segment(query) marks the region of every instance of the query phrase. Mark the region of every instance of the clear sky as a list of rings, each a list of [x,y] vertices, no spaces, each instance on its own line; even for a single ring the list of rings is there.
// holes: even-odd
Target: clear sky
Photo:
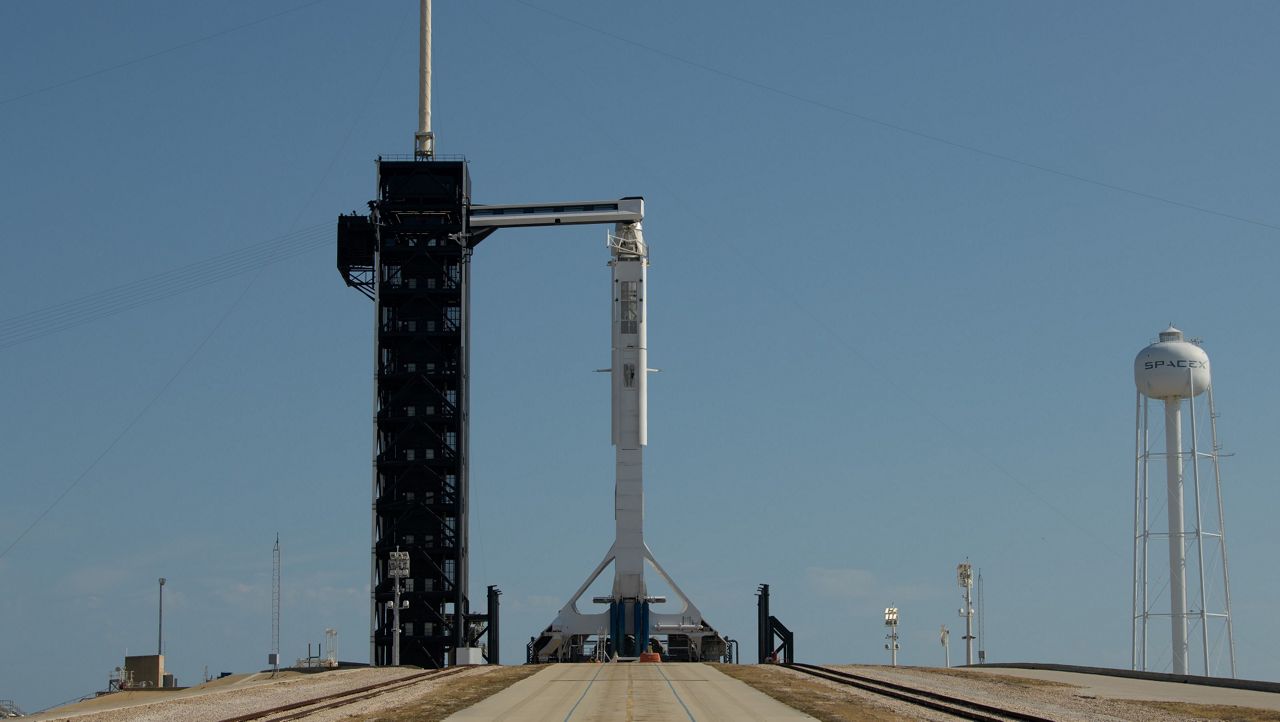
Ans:
[[[646,196],[650,268],[651,401],[646,535],[655,554],[719,629],[754,649],[754,588],[766,581],[805,661],[884,662],[882,607],[902,608],[902,663],[940,664],[939,625],[948,624],[958,659],[956,564],[968,556],[987,580],[988,658],[1128,666],[1135,354],[1171,321],[1203,342],[1214,363],[1230,550],[1241,677],[1279,680],[1276,551],[1279,320],[1280,146],[1277,142],[1280,5],[1272,2],[765,2],[437,1],[434,120],[439,152],[469,157],[477,203]],[[284,549],[283,658],[291,661],[336,627],[342,659],[367,659],[372,304],[343,284],[333,266],[333,220],[373,197],[375,156],[411,152],[416,112],[416,3],[333,0],[102,3],[54,0],[0,4],[0,245],[0,320],[19,325],[0,326],[0,659],[0,694],[31,711],[100,689],[125,654],[155,651],[157,578],[164,575],[167,664],[180,680],[263,667],[270,644],[271,548],[278,532]],[[608,392],[608,275],[603,228],[499,232],[480,245],[473,266],[472,600],[490,583],[503,588],[503,662],[512,663],[604,553],[612,535]]]

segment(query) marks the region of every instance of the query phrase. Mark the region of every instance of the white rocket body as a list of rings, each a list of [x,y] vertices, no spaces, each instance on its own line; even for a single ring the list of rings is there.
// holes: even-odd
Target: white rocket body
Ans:
[[[613,291],[611,383],[612,389],[612,440],[616,454],[615,519],[615,576],[612,595],[614,599],[643,598],[646,594],[643,576],[646,548],[643,537],[643,449],[647,442],[647,346],[645,288],[648,261],[639,224],[619,224],[611,262]]]
[[[618,223],[610,240],[612,280],[611,389],[612,439],[616,454],[615,499],[615,539],[604,558],[563,607],[536,643],[536,661],[573,660],[580,654],[584,638],[612,637],[616,654],[623,638],[635,638],[636,654],[648,649],[648,640],[661,635],[678,635],[687,640],[694,659],[715,659],[725,654],[727,642],[705,622],[700,612],[656,560],[644,541],[643,451],[647,443],[647,378],[648,374],[646,292],[648,254],[639,222]],[[610,596],[591,599],[594,603],[610,605],[610,611],[586,614],[576,606],[588,588],[612,564],[615,570]],[[666,598],[649,596],[644,579],[648,565],[669,585],[678,606],[673,612],[650,611],[650,605],[663,604]]]

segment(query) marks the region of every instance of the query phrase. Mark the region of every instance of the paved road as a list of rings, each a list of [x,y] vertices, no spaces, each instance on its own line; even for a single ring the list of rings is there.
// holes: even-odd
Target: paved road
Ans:
[[[706,665],[700,664],[619,664],[555,664],[485,700],[448,718],[455,721],[539,720],[585,722],[599,720],[613,722],[649,720],[703,722],[719,720],[773,722],[814,719]]]
[[[1024,677],[1065,683],[1081,687],[1077,694],[1116,699],[1144,700],[1226,705],[1233,705],[1263,709],[1280,710],[1280,694],[1275,693],[1190,684],[1058,671],[991,667],[964,669],[971,672]]]

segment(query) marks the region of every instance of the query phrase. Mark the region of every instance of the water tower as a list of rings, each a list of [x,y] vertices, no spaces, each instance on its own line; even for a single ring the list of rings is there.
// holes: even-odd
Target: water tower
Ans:
[[[1210,658],[1225,638],[1231,676],[1235,677],[1235,651],[1231,625],[1229,584],[1214,403],[1208,355],[1195,343],[1185,340],[1181,331],[1171,326],[1159,334],[1159,340],[1143,349],[1135,360],[1134,375],[1137,388],[1133,573],[1132,668],[1148,670],[1148,622],[1154,617],[1169,617],[1171,634],[1170,672],[1188,675],[1189,630],[1198,632],[1198,648],[1203,658],[1203,674],[1210,675]],[[1169,563],[1168,589],[1169,612],[1152,612],[1162,587],[1149,584],[1149,554],[1152,538],[1167,548]],[[1167,526],[1153,530],[1152,517],[1160,512],[1160,500],[1151,501],[1149,468],[1153,459],[1165,461]],[[1151,440],[1151,401],[1163,402],[1164,444],[1153,447]],[[1200,609],[1188,609],[1188,571],[1192,571],[1199,597],[1190,601]],[[1202,476],[1213,478],[1213,499],[1202,497]],[[1188,410],[1190,443],[1182,437],[1184,400]],[[1198,441],[1206,418],[1210,443],[1206,450]],[[1192,484],[1190,499],[1184,486],[1188,470]],[[1189,500],[1194,515],[1189,521],[1185,510]],[[1198,412],[1196,399],[1203,394],[1204,399]],[[1217,525],[1206,530],[1206,518]],[[1211,642],[1211,629],[1218,629]]]

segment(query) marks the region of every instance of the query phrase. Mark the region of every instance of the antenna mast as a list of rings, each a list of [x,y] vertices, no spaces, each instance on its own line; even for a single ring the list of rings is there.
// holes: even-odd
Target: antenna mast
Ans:
[[[979,569],[976,580],[975,588],[975,592],[977,607],[977,621],[978,663],[983,665],[986,661],[985,638],[985,593],[981,571]]]
[[[281,577],[281,554],[278,534],[277,533],[273,554],[272,618],[272,636],[271,659],[273,666],[273,674],[279,671],[279,654],[280,646],[279,641],[280,619]]]
[[[415,159],[431,159],[434,154],[434,136],[431,130],[431,11],[432,7],[431,0],[420,0],[421,15],[420,38],[419,112],[418,128],[415,134]]]

